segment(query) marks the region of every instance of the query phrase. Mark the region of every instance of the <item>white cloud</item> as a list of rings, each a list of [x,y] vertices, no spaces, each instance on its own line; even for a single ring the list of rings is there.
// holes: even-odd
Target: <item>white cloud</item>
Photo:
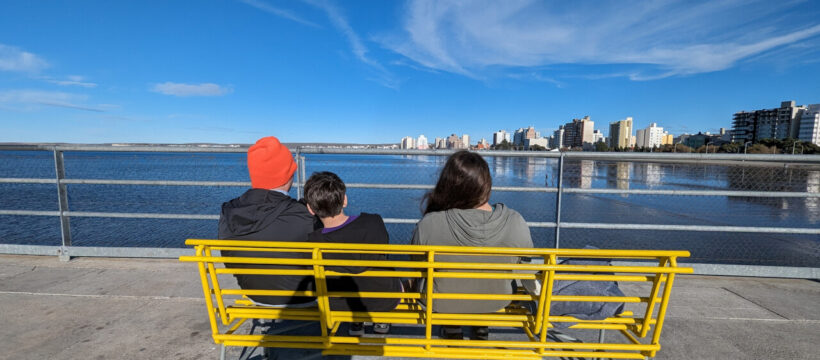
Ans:
[[[167,95],[180,96],[180,97],[201,96],[221,96],[232,92],[232,89],[212,83],[190,84],[167,82],[156,85],[152,89],[152,91]]]
[[[87,88],[95,88],[98,84],[86,81],[85,77],[77,75],[70,75],[63,79],[57,79],[49,77],[43,77],[42,79],[50,83],[62,86],[77,86]]]
[[[476,77],[499,68],[512,70],[564,64],[579,65],[623,65],[632,69],[619,72],[634,80],[648,80],[674,76],[724,70],[752,56],[819,35],[820,27],[815,17],[802,17],[803,21],[795,21],[795,16],[783,13],[801,2],[739,1],[679,1],[545,2],[529,0],[455,2],[451,1],[411,0],[403,16],[403,31],[380,36],[376,39],[385,47],[425,67]]]
[[[9,105],[13,107],[17,107],[16,110],[33,110],[39,105],[67,108],[86,111],[101,112],[105,110],[80,104],[88,98],[84,95],[55,91],[27,90],[8,90],[6,91],[0,91],[0,104]]]
[[[36,73],[50,65],[45,60],[34,54],[27,52],[15,47],[0,44],[0,70],[5,71],[29,72]]]
[[[306,20],[302,18],[290,11],[281,8],[275,7],[263,1],[259,0],[238,0],[241,2],[261,10],[285,19],[291,20],[301,24],[319,28],[320,26],[313,22]]]
[[[376,76],[370,79],[386,87],[394,89],[398,88],[399,83],[393,74],[389,71],[379,62],[371,57],[368,49],[364,44],[359,36],[350,25],[347,19],[338,8],[326,0],[303,0],[307,3],[320,9],[325,12],[333,26],[346,38],[351,48],[351,51],[357,59],[367,65],[376,72]]]

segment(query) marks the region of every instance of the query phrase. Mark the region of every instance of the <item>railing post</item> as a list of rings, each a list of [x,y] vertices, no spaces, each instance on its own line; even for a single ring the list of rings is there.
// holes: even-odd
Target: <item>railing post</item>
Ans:
[[[296,174],[296,181],[297,199],[302,199],[302,185],[303,181],[301,168],[302,169],[304,165],[302,159],[304,158],[300,154],[299,148],[297,148],[296,153],[296,161],[297,165]]]
[[[61,234],[62,240],[61,247],[58,254],[61,261],[67,261],[71,259],[67,248],[71,246],[71,237],[69,217],[65,214],[68,210],[67,187],[61,182],[65,177],[65,173],[63,152],[55,148],[53,149],[58,195],[58,203],[60,215]]]
[[[302,181],[303,181],[302,186],[302,195],[299,197],[303,197],[304,193],[304,184],[307,180],[306,171],[306,158],[305,156],[301,156],[301,161],[302,167],[300,168]]]
[[[555,240],[554,247],[557,249],[560,245],[560,234],[561,204],[562,198],[563,180],[564,158],[565,153],[561,153],[560,157],[558,159],[558,177],[556,199],[556,214],[555,221],[556,225],[555,230]]]

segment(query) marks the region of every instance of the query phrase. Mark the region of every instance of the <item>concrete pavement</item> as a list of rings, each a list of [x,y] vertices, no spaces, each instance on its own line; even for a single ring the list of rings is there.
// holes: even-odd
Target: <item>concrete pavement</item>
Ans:
[[[195,265],[160,259],[77,258],[69,262],[60,262],[54,257],[0,256],[0,359],[217,359],[219,350],[210,338],[203,297]],[[661,340],[662,348],[656,359],[820,359],[820,283],[812,280],[727,277],[678,276]],[[232,349],[230,355],[237,356],[239,349]],[[620,336],[612,331],[607,336]]]

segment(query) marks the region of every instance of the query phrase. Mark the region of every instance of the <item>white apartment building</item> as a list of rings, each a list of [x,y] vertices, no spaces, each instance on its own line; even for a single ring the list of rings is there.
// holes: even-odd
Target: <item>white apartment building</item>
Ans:
[[[531,146],[536,145],[546,148],[549,148],[549,140],[546,138],[536,138],[532,139],[525,139],[524,141],[524,145],[525,149],[529,149]]]
[[[550,147],[554,149],[558,149],[563,148],[564,144],[563,140],[565,131],[563,125],[562,125],[555,131],[554,131],[552,144],[550,144]]]
[[[820,146],[820,104],[813,104],[808,106],[802,113],[800,120],[799,133],[798,137],[800,141],[809,142]]]
[[[603,133],[599,130],[594,130],[592,135],[592,143],[604,142],[604,138]]]
[[[652,148],[653,147],[659,147],[662,145],[664,132],[662,127],[658,127],[656,123],[651,123],[650,126],[645,129],[639,130],[636,133],[635,146],[638,147]]]
[[[415,138],[408,136],[401,139],[400,148],[401,149],[414,149],[416,148],[415,143]]]
[[[464,149],[469,149],[470,145],[470,140],[469,135],[465,134],[464,133],[461,137],[461,142],[463,150]]]
[[[493,134],[493,144],[491,145],[498,145],[504,141],[505,140],[509,143],[511,143],[511,138],[510,133],[504,130],[500,130],[494,133]]]
[[[415,146],[417,149],[424,150],[428,149],[428,141],[426,137],[422,134],[417,138]]]

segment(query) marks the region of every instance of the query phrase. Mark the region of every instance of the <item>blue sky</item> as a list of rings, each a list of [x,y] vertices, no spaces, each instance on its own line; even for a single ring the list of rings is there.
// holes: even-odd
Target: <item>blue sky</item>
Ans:
[[[251,143],[261,136],[275,135],[288,142],[397,142],[403,136],[469,134],[474,141],[499,129],[511,130],[532,125],[545,134],[573,118],[588,115],[605,134],[609,123],[632,115],[637,129],[656,122],[674,134],[730,128],[731,116],[735,111],[777,107],[782,100],[796,100],[800,105],[820,102],[820,1],[448,1],[216,0],[212,1],[3,1],[0,9],[0,142],[192,142]]]

